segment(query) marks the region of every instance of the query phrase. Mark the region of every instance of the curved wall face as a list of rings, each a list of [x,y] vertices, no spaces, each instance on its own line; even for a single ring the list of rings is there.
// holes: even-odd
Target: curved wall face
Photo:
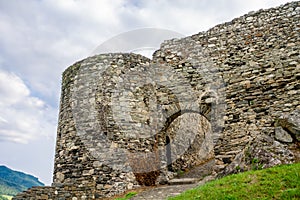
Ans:
[[[137,183],[141,185],[152,185],[158,182],[168,181],[168,176],[174,172],[196,167],[208,160],[213,159],[213,140],[211,126],[209,122],[215,100],[211,96],[208,102],[209,92],[197,91],[191,85],[187,76],[173,69],[172,66],[155,63],[151,63],[149,59],[138,55],[130,54],[110,54],[91,57],[77,63],[63,74],[63,86],[58,133],[54,178],[54,184],[62,184],[77,182],[83,185],[93,182],[98,189],[104,184],[99,179],[104,173],[107,178],[105,184],[110,186],[115,190],[122,187],[115,187],[115,182],[123,182],[123,190]],[[203,78],[201,74],[192,73],[199,81]],[[134,174],[136,179],[127,179]],[[120,174],[127,180],[120,179]],[[103,167],[111,169],[108,171],[103,169]]]
[[[123,141],[119,138],[124,138],[113,120],[110,98],[120,80],[119,76],[125,71],[149,64],[149,59],[139,55],[121,54],[108,54],[88,58],[75,64],[67,69],[63,75],[61,102],[56,150],[54,177],[53,186],[66,185],[77,185],[83,187],[91,187],[96,190],[99,197],[116,194],[132,188],[137,183],[133,174],[126,163],[122,162],[124,155],[122,151],[117,151],[118,143],[123,144]]]
[[[107,54],[90,57],[71,66],[63,74],[61,102],[58,129],[53,186],[48,188],[35,188],[19,195],[14,199],[34,198],[64,198],[73,197],[90,199],[114,195],[143,184],[150,185],[156,182],[166,182],[177,171],[191,170],[186,175],[199,174],[202,163],[213,163],[212,169],[219,175],[223,175],[253,168],[268,167],[280,164],[299,161],[300,100],[300,59],[299,55],[300,21],[300,2],[292,2],[279,7],[250,13],[201,33],[181,39],[175,39],[164,42],[154,54],[152,60],[136,54]]]

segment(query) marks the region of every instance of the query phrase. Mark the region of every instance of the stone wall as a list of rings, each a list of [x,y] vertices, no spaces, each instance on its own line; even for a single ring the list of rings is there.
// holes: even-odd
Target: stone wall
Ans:
[[[219,176],[255,168],[263,168],[285,163],[299,162],[300,102],[300,64],[299,60],[300,16],[300,2],[292,2],[279,7],[249,13],[230,22],[218,25],[207,31],[185,38],[165,41],[153,55],[153,60],[134,54],[113,54],[97,55],[76,63],[67,69],[63,75],[61,101],[58,129],[53,183],[53,187],[39,187],[20,194],[13,199],[90,199],[111,196],[139,186],[165,182],[179,171],[195,170],[205,162],[214,160],[215,165],[213,169]]]
[[[160,49],[154,55],[153,60],[160,63],[167,63],[187,74],[191,65],[202,74],[201,69],[206,64],[197,57],[205,55],[207,66],[212,66],[217,70],[210,73],[214,75],[219,74],[224,84],[227,107],[224,118],[224,130],[218,139],[214,149],[217,160],[217,166],[221,172],[238,155],[246,150],[255,153],[253,147],[266,142],[262,147],[256,147],[267,153],[269,159],[260,164],[265,167],[292,161],[294,157],[293,153],[288,150],[286,141],[282,143],[274,142],[276,126],[276,121],[281,118],[287,118],[299,108],[299,25],[299,2],[294,2],[281,7],[247,14],[230,22],[219,25],[207,31],[179,40],[168,41],[162,44]],[[194,84],[200,84],[198,79]],[[193,85],[193,76],[190,81]],[[221,80],[217,78],[213,80]]]

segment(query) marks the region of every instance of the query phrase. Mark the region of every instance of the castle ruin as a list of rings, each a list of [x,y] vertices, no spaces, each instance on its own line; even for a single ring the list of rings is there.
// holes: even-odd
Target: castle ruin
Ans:
[[[296,1],[274,8],[252,12],[226,23],[218,25],[204,32],[180,39],[174,39],[163,42],[158,50],[154,52],[152,60],[137,54],[120,53],[95,55],[78,62],[66,69],[63,75],[53,181],[52,187],[35,187],[18,195],[13,199],[97,199],[120,194],[143,185],[166,184],[180,172],[198,179],[207,174],[194,173],[203,165],[210,163],[210,169],[207,173],[221,176],[255,168],[265,168],[299,161],[300,117],[300,2]]]

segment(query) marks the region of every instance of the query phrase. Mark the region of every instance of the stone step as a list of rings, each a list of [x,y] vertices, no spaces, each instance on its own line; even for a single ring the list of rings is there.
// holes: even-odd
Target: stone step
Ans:
[[[180,179],[175,179],[169,180],[168,184],[171,185],[181,185],[188,184],[192,184],[196,183],[200,181],[200,179],[196,178],[178,178]]]

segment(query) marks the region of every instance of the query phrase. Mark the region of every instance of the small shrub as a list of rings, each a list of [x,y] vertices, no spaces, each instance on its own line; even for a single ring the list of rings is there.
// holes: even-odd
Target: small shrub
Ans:
[[[156,180],[160,174],[160,164],[159,155],[155,152],[156,153],[142,154],[132,154],[129,159],[129,162],[137,181],[139,185],[150,186],[154,186],[156,182]]]
[[[160,173],[159,171],[150,171],[152,172],[138,173],[134,173],[135,176],[137,181],[140,185],[150,186],[154,186],[156,182],[156,180]]]
[[[136,192],[129,192],[125,195],[125,197],[121,198],[117,198],[114,200],[127,200],[136,195],[138,193]]]
[[[259,159],[255,158],[253,158],[251,162],[252,170],[259,170],[263,169],[263,165],[264,164],[260,163]]]
[[[177,176],[180,177],[182,177],[184,175],[184,171],[180,170],[177,171]]]

